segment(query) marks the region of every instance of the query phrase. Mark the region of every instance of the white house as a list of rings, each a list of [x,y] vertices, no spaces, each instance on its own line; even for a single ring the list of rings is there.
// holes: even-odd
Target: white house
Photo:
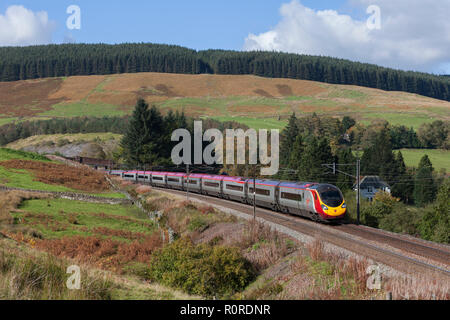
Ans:
[[[382,191],[386,192],[390,194],[391,193],[391,189],[389,185],[378,176],[365,176],[360,182],[360,189],[361,197],[368,199],[369,201],[373,201],[374,198],[377,192]],[[355,183],[354,189],[355,191],[357,190],[357,186]]]

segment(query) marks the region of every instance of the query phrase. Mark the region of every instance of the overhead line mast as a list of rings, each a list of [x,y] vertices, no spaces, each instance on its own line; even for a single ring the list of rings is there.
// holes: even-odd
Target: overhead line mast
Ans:
[[[361,162],[359,158],[358,158],[356,162],[356,164],[336,164],[335,162],[332,164],[323,164],[321,165],[325,167],[332,170],[334,175],[338,173],[340,173],[350,177],[355,178],[357,182],[356,199],[357,223],[359,226],[360,222],[360,170],[360,166]],[[336,168],[339,166],[356,166],[356,176],[353,175],[338,169]]]

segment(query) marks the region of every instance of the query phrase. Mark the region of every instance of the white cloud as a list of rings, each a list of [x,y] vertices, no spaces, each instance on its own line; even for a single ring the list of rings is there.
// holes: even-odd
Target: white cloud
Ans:
[[[450,61],[450,20],[448,16],[450,9],[450,0],[349,0],[350,5],[365,12],[367,7],[374,4],[381,8],[381,30],[370,30],[367,26],[366,19],[359,20],[333,10],[317,11],[304,6],[299,1],[295,0],[289,3],[282,5],[280,10],[281,20],[272,30],[257,35],[251,34],[245,39],[244,50],[271,50],[316,55],[330,56],[365,62],[374,63],[385,66],[409,70],[416,70],[430,72],[442,72],[442,65],[450,73],[449,65]]]
[[[54,29],[54,23],[48,19],[48,14],[44,11],[36,13],[22,6],[14,5],[8,7],[4,15],[0,14],[0,46],[16,46],[29,45],[46,44],[52,42],[52,33]]]

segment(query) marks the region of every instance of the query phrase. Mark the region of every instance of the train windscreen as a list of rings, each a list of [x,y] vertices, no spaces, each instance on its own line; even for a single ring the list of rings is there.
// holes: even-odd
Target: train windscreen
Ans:
[[[341,205],[343,201],[344,200],[341,192],[337,187],[330,185],[319,186],[318,191],[319,192],[322,202],[326,205],[332,207],[337,207]]]

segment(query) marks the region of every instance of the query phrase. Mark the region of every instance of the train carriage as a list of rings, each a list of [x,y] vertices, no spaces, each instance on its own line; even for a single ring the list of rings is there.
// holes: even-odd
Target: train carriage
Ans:
[[[113,170],[109,171],[109,174],[113,176],[121,177],[122,178],[124,171],[122,170]]]
[[[140,182],[146,183],[150,183],[151,173],[152,172],[144,171],[138,171],[137,174],[137,181]]]
[[[204,175],[201,180],[202,180],[202,193],[206,195],[211,195],[219,197],[222,197],[223,193],[223,182],[224,176],[212,175]]]
[[[315,214],[313,197],[311,191],[307,189],[314,184],[308,183],[302,183],[282,182],[279,186],[278,198],[279,208],[282,212],[308,217],[312,218]]]
[[[137,171],[125,171],[124,173],[123,171],[123,175],[122,178],[129,181],[137,181],[137,177],[138,173]]]
[[[280,181],[264,180],[258,180],[257,178],[255,182],[256,186],[256,196],[255,194],[256,205],[272,209],[277,210],[278,206],[276,199],[277,197],[276,191],[277,192]],[[254,179],[246,179],[247,191],[247,203],[253,204],[254,192]]]
[[[163,188],[167,187],[166,181],[167,175],[167,173],[161,172],[153,172],[151,176],[151,185],[157,187],[163,187]]]
[[[223,182],[223,196],[225,199],[234,200],[242,202],[246,202],[247,195],[246,194],[247,190],[246,185],[246,179],[245,179],[241,177],[224,177]]]
[[[183,190],[184,182],[186,174],[180,173],[176,173],[168,172],[166,176],[167,176],[167,186],[170,188],[179,190]]]
[[[201,193],[202,191],[202,177],[205,175],[201,174],[190,174],[189,177],[189,185],[188,183],[188,179],[186,175],[184,177],[184,189],[185,191],[189,190],[189,192]]]

